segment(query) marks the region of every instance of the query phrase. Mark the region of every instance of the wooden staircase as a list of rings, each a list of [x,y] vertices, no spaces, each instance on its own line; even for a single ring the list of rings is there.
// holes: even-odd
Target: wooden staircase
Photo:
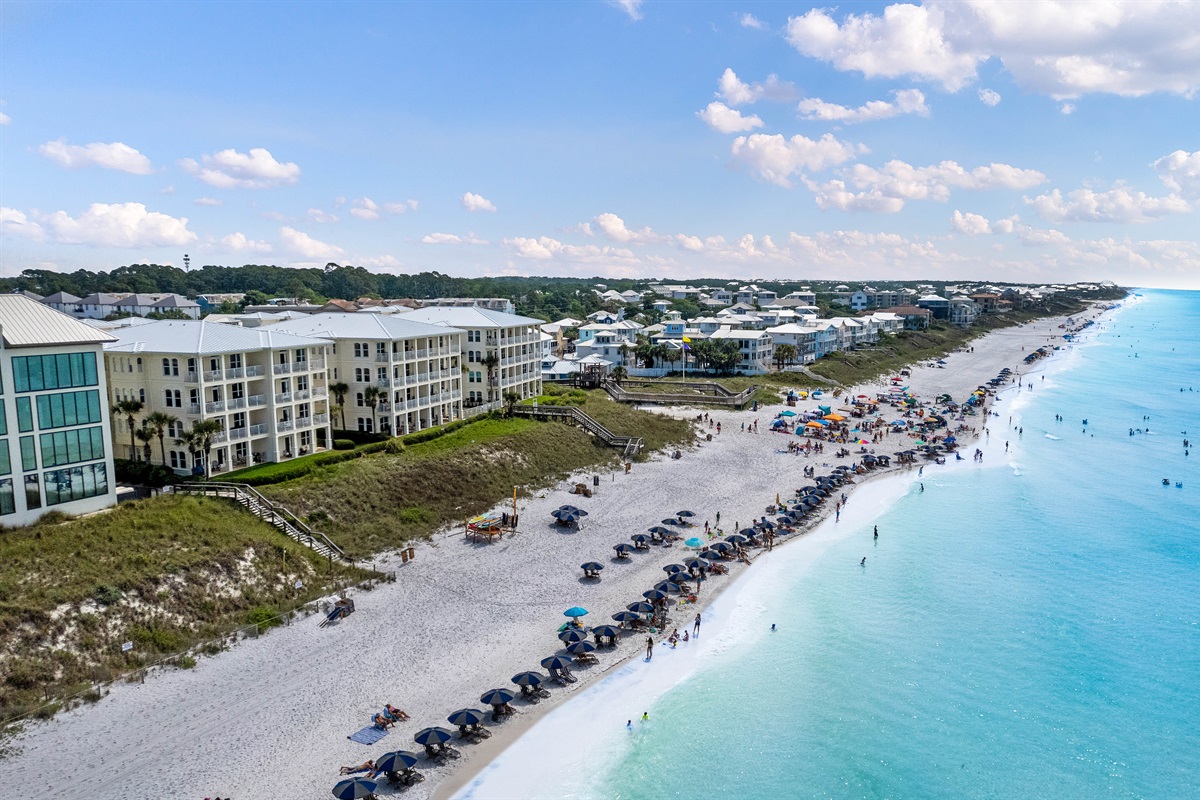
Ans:
[[[578,426],[595,436],[609,446],[621,448],[623,452],[623,459],[628,460],[637,455],[644,446],[643,439],[639,437],[619,436],[614,434],[596,420],[577,408],[561,406],[535,406],[517,405],[511,410],[514,415],[564,422]]]
[[[248,484],[209,481],[174,485],[170,488],[173,493],[205,496],[231,499],[257,517],[279,529],[283,534],[331,560],[335,559],[349,561],[343,550],[331,541],[325,534],[313,530],[297,516],[284,507],[269,500]]]

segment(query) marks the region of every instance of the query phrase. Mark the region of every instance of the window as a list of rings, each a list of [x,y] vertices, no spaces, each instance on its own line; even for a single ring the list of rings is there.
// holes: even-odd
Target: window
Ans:
[[[370,382],[370,368],[355,368],[355,382]]]
[[[248,444],[245,442],[239,442],[235,444],[235,451],[234,453],[235,463],[245,463],[248,456]]]
[[[42,464],[44,468],[95,460],[104,458],[103,437],[103,428],[98,426],[94,427],[40,435],[40,441]]]
[[[39,479],[36,474],[25,475],[24,482],[27,509],[37,509],[41,507],[41,501]]]
[[[245,412],[238,412],[233,415],[232,422],[232,429],[238,429],[245,428],[247,425],[247,417]]]
[[[0,480],[0,515],[15,514],[15,501],[13,483],[11,479]]]
[[[382,385],[386,385],[387,380],[388,376],[386,367],[381,367],[377,369],[377,378],[378,382]]]
[[[168,389],[164,391],[164,403],[167,408],[182,408],[181,391],[177,389]]]
[[[356,404],[359,408],[365,406],[364,394],[360,392],[356,394]]]
[[[294,359],[298,365],[307,363],[307,350],[303,348],[295,350]]]
[[[162,358],[162,365],[163,375],[168,377],[173,375],[178,376],[178,359]],[[172,372],[172,361],[174,361],[174,372]]]
[[[385,357],[388,355],[387,342],[376,342],[376,357]]]
[[[231,398],[235,400],[242,399],[245,397],[245,384],[239,384],[232,384],[230,387]]]
[[[176,420],[169,423],[167,427],[167,435],[172,438],[181,438],[184,430],[183,423],[180,421]]]
[[[2,442],[4,443],[0,443],[0,475],[7,475],[11,474],[11,461],[9,449],[7,441]]]
[[[211,357],[209,365],[209,371],[215,372],[220,371],[221,367],[221,361],[219,357]]]
[[[186,453],[172,450],[168,452],[169,462],[171,469],[187,469]]]
[[[312,440],[312,431],[308,430],[304,430],[299,433],[299,443],[302,448],[307,448],[311,446]]]
[[[373,420],[368,417],[358,417],[357,422],[359,432],[373,433]]]
[[[12,361],[16,391],[21,392],[49,390],[97,385],[98,379],[95,352],[36,356],[14,357]]]
[[[28,432],[33,430],[33,423],[31,405],[31,400],[27,397],[17,397],[16,401],[18,417],[18,430],[22,432]]]
[[[309,389],[309,379],[307,375],[301,375],[296,378],[296,385],[297,391],[305,391]]]
[[[144,387],[139,390],[139,400],[144,406],[146,399],[146,393]]]
[[[7,427],[6,412],[4,404],[0,402],[0,436],[7,435],[8,431]]]
[[[187,372],[195,374],[198,370],[198,361],[195,357],[191,357],[187,359]]]
[[[468,353],[468,362],[474,362],[478,361],[477,351],[471,350]]]
[[[370,352],[369,343],[364,342],[360,343],[355,342],[354,345],[354,357],[365,358],[370,357]]]
[[[228,355],[229,365],[230,369],[241,369],[243,366],[243,355],[238,353]]]
[[[98,390],[96,390],[37,396],[38,419],[39,429],[44,430],[78,425],[98,423],[102,421]]]
[[[47,505],[53,505],[108,494],[108,483],[106,465],[99,463],[58,470],[45,473]],[[37,476],[27,476],[27,497],[29,494],[28,478]]]
[[[28,472],[35,471],[37,468],[36,453],[33,436],[24,436],[20,438],[20,446],[23,471]]]
[[[199,389],[194,388],[189,390],[189,401],[190,405],[194,406],[198,406],[200,402],[200,393]]]

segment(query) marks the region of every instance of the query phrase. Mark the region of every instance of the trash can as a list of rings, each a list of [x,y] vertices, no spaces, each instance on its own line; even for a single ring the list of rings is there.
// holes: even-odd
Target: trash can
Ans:
[[[595,487],[599,487],[600,483],[600,476],[598,475],[594,475],[593,478],[593,486]]]

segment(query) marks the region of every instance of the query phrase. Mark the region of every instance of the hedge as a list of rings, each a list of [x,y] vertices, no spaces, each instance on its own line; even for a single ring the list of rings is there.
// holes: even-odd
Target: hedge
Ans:
[[[114,464],[117,482],[136,485],[160,487],[189,480],[190,476],[186,478],[182,478],[173,471],[161,465],[157,465],[142,461],[131,461],[124,459],[114,459]]]

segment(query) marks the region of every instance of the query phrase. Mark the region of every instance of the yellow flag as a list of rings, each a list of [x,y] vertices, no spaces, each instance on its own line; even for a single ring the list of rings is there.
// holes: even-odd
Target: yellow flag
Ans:
[[[691,343],[691,339],[689,337],[685,336],[681,338],[684,343]]]

